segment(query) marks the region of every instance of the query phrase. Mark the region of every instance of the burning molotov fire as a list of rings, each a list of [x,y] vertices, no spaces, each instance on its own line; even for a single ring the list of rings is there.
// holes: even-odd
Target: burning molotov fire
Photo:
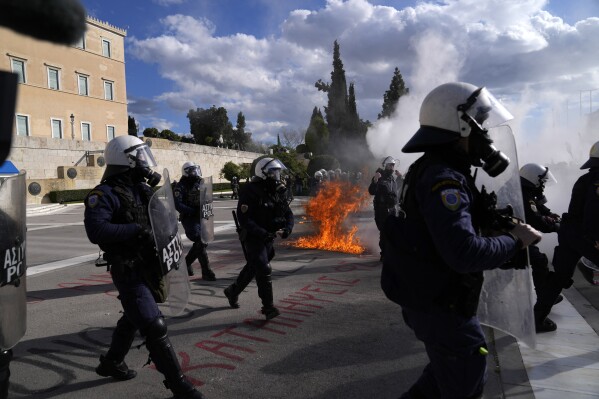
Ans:
[[[311,198],[306,207],[306,216],[312,220],[317,230],[315,235],[300,238],[290,244],[297,247],[332,251],[356,254],[362,254],[366,249],[360,245],[360,241],[356,234],[359,228],[354,225],[347,231],[345,224],[346,219],[349,214],[359,211],[369,198],[368,192],[363,187],[345,182],[326,182],[315,197]]]

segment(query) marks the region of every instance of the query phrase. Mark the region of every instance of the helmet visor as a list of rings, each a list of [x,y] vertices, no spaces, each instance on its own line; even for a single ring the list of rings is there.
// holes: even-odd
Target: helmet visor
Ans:
[[[505,123],[513,118],[512,114],[484,87],[475,92],[467,102],[474,101],[465,111],[468,115],[474,119],[482,129],[487,130]]]
[[[185,169],[187,176],[196,177],[200,177],[202,176],[201,171],[201,169],[199,165],[193,165],[186,168]]]
[[[281,172],[287,170],[287,169],[283,163],[277,159],[273,159],[265,164],[262,170],[265,176],[272,179],[277,180],[281,180]]]
[[[550,172],[548,167],[546,167],[545,173],[539,176],[539,182],[541,182],[546,186],[550,186],[557,183],[557,181],[551,172]]]
[[[136,166],[145,167],[151,168],[157,166],[157,164],[148,146],[144,143],[137,145],[128,148],[124,151],[127,156],[134,161]]]

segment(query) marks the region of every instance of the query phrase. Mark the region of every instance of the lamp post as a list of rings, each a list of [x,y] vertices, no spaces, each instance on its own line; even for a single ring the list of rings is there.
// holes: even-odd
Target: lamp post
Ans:
[[[75,139],[74,128],[74,123],[75,117],[72,113],[70,116],[71,128],[71,136],[73,140]]]

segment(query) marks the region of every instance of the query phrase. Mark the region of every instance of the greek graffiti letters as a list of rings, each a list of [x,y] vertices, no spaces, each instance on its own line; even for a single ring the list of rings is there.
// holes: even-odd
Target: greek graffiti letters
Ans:
[[[211,340],[204,340],[194,344],[197,348],[205,350],[214,354],[218,356],[221,356],[231,360],[240,361],[244,360],[241,356],[235,355],[224,351],[224,349],[229,349],[249,353],[255,353],[254,350],[237,345],[225,343],[220,342]]]

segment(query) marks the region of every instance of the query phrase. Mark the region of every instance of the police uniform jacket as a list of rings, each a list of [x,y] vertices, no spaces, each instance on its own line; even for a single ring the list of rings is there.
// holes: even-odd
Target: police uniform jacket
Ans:
[[[381,283],[384,292],[392,301],[411,309],[428,312],[440,312],[455,311],[467,317],[475,315],[483,279],[482,271],[497,268],[513,257],[519,248],[513,236],[484,237],[480,235],[478,200],[479,193],[470,174],[470,164],[457,154],[449,152],[432,153],[427,153],[412,165],[404,183],[406,191],[402,206],[406,213],[406,217],[388,217],[384,230],[390,252],[384,259]]]
[[[274,237],[277,230],[287,229],[290,234],[294,226],[294,216],[286,200],[285,193],[274,193],[265,180],[253,181],[243,187],[241,190],[237,208],[238,219],[242,232],[247,240],[267,240]]]
[[[151,230],[147,205],[154,191],[144,182],[130,183],[123,176],[108,179],[90,191],[85,200],[84,225],[90,242],[99,245],[100,249],[110,254],[127,255],[133,256],[139,251],[138,235],[142,226]]]
[[[375,212],[375,217],[386,217],[389,213],[389,209],[394,208],[398,201],[399,182],[394,173],[386,176],[383,170],[380,169],[376,171],[382,174],[376,183],[373,178],[368,188],[369,194],[374,195],[373,203]]]
[[[549,208],[544,205],[542,200],[539,197],[535,190],[523,184],[522,187],[522,191],[526,223],[530,225],[534,228],[544,233],[556,232],[559,226],[557,216],[553,214]]]
[[[202,185],[202,179],[193,179],[183,176],[179,182],[177,182],[173,191],[175,206],[180,215],[180,219],[186,234],[190,240],[195,241],[201,240],[201,224],[202,218],[201,214],[202,208],[200,200]]]
[[[584,238],[594,241],[599,241],[599,168],[595,167],[589,170],[589,172],[579,178],[573,186],[568,212],[563,215],[563,224],[571,225],[574,229],[581,232]]]

